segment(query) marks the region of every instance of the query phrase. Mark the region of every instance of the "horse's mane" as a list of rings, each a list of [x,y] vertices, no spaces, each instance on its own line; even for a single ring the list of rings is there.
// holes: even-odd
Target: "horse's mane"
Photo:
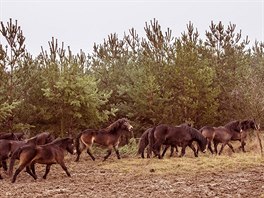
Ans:
[[[106,132],[109,133],[114,133],[121,127],[124,122],[128,122],[129,121],[125,118],[122,118],[117,120],[113,123],[111,124],[106,128],[102,130]]]
[[[231,131],[241,132],[239,131],[241,130],[237,130],[239,125],[240,125],[240,121],[239,120],[235,120],[233,121],[232,121],[226,124],[224,127]]]

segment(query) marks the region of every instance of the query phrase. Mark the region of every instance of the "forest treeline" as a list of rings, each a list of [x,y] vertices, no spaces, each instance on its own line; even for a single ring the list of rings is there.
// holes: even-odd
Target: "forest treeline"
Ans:
[[[102,128],[118,118],[126,117],[133,122],[135,135],[139,135],[145,129],[156,124],[165,123],[176,125],[186,122],[193,124],[197,128],[206,125],[219,126],[235,119],[255,118],[257,122],[264,123],[264,41],[251,41],[236,29],[236,24],[210,23],[205,34],[205,39],[201,39],[198,31],[190,21],[181,35],[173,35],[172,29],[163,30],[156,19],[146,22],[144,30],[146,35],[140,38],[135,29],[131,29],[120,38],[114,33],[109,35],[102,44],[95,44],[93,50],[90,54],[81,51],[74,55],[69,47],[65,47],[63,43],[54,38],[49,43],[49,49],[41,49],[38,56],[33,57],[26,48],[26,37],[17,21],[11,20],[6,22],[1,21],[0,38],[8,45],[0,44],[0,131],[28,131],[35,133],[45,130],[52,131],[59,136],[68,133],[75,135],[79,130],[86,128]]]

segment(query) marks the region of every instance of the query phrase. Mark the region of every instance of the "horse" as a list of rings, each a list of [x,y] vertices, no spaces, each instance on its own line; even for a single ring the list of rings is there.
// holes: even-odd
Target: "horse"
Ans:
[[[5,171],[7,170],[7,163],[6,161],[12,154],[16,149],[22,146],[29,144],[38,145],[42,145],[53,141],[54,139],[53,135],[48,132],[43,132],[39,134],[38,134],[32,138],[20,141],[18,140],[11,140],[1,139],[0,142],[0,161],[2,166]]]
[[[19,173],[26,167],[26,172],[29,173],[36,181],[37,177],[35,171],[35,164],[37,163],[42,164],[46,164],[46,170],[43,179],[47,179],[46,178],[49,172],[52,164],[59,164],[69,177],[71,176],[64,162],[64,151],[68,151],[69,153],[74,154],[74,142],[72,138],[66,137],[68,138],[58,138],[50,143],[43,145],[35,145],[31,144],[21,147],[15,151],[11,157],[9,171],[9,175],[12,175],[13,171],[14,164],[16,159],[19,159],[19,163],[14,175],[13,174],[12,183],[14,183]]]
[[[203,127],[199,130],[202,135],[207,139],[207,147],[213,155],[214,152],[217,154],[217,153],[220,155],[222,152],[225,145],[228,145],[233,152],[235,152],[233,147],[229,141],[233,140],[237,140],[238,137],[242,131],[242,129],[241,122],[238,120],[233,120],[235,121],[228,122],[226,125],[217,127],[213,127],[207,126]],[[217,147],[219,143],[222,143],[222,146],[219,153],[218,153],[217,148]],[[214,143],[214,151],[213,150],[211,146],[212,142]]]
[[[91,152],[91,148],[94,142],[95,143],[96,143],[103,146],[108,147],[107,154],[104,158],[103,162],[104,161],[111,155],[112,151],[112,149],[114,149],[116,153],[118,159],[120,159],[120,156],[118,148],[119,143],[121,135],[126,131],[131,131],[133,127],[130,125],[129,121],[125,118],[121,118],[116,121],[110,125],[106,128],[97,130],[93,129],[87,129],[78,134],[77,138],[76,139],[75,144],[77,156],[75,161],[78,162],[81,154],[84,149],[87,149],[87,152],[94,162],[95,158]]]
[[[208,142],[208,148],[211,152],[212,154],[214,153],[211,147],[211,143],[213,142],[214,143],[214,147],[215,153],[220,155],[222,152],[225,145],[228,145],[232,151],[233,152],[235,152],[233,147],[230,142],[231,141],[240,141],[241,143],[240,149],[241,147],[243,152],[245,152],[245,151],[244,147],[246,143],[245,142],[246,135],[245,131],[249,129],[256,129],[257,126],[254,121],[250,120],[245,120],[241,121],[239,120],[235,120],[230,122],[223,126],[217,127],[210,127],[206,126],[200,129],[199,131],[207,138]],[[222,146],[219,152],[219,154],[217,150],[218,143],[222,143]]]
[[[138,154],[141,154],[141,157],[144,158],[144,152],[146,148],[147,147],[148,147],[147,150],[147,158],[150,158],[151,153],[151,149],[149,145],[149,133],[152,129],[153,128],[149,128],[141,135],[140,140],[138,146]],[[166,151],[170,145],[166,145],[166,146],[163,151],[162,156],[163,157],[165,155]],[[174,148],[172,145],[171,148],[170,157],[172,157],[173,156]],[[176,152],[178,152],[178,150],[176,146],[175,149],[176,147]]]
[[[196,129],[185,125],[175,126],[171,126],[163,124],[154,127],[150,133],[150,139],[153,151],[158,157],[160,160],[162,157],[160,154],[160,149],[162,144],[167,145],[174,146],[178,146],[182,147],[181,153],[180,157],[183,157],[185,154],[185,150],[188,145],[193,151],[195,157],[198,157],[198,153],[197,153],[195,148],[192,144],[193,140],[197,142],[199,146],[197,147],[203,152],[204,152],[206,147],[207,141],[201,133]]]

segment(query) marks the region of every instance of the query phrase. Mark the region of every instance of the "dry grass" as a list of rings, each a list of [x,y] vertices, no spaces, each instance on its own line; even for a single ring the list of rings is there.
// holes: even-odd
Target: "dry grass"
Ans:
[[[253,135],[250,137],[248,137],[246,148],[247,152],[244,153],[236,149],[236,153],[232,153],[230,149],[226,146],[222,155],[220,156],[212,155],[209,152],[205,154],[201,153],[198,158],[193,157],[193,152],[188,148],[186,156],[181,158],[177,157],[171,157],[173,158],[165,157],[164,159],[160,160],[156,158],[146,159],[142,159],[138,157],[128,157],[121,160],[114,160],[109,163],[100,163],[101,168],[136,174],[185,174],[192,175],[197,174],[212,173],[216,173],[230,171],[239,171],[254,167],[264,166],[264,157],[260,154],[259,144],[255,136]],[[240,144],[239,142],[231,142],[234,148],[238,148]],[[262,145],[264,139],[262,134]]]
[[[187,174],[194,175],[192,174],[215,173],[225,171],[237,171],[253,167],[260,166],[264,166],[264,158],[257,154],[251,153],[237,153],[230,156],[225,155],[219,156],[209,156],[205,155],[197,158],[191,157],[186,157],[180,158],[176,157],[170,158],[166,158],[161,160],[154,158],[149,159],[129,158],[124,159],[120,160],[116,160],[110,163],[105,163],[100,164],[101,168],[106,169],[116,170],[116,171],[140,174],[149,174],[154,172],[157,174]]]

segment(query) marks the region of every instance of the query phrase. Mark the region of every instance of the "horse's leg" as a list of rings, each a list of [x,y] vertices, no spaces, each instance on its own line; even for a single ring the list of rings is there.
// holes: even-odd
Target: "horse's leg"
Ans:
[[[227,144],[229,143],[225,142],[223,144],[222,142],[221,150],[220,148],[219,154],[220,156],[222,152],[226,144]]]
[[[195,148],[193,144],[191,142],[188,146],[193,150],[195,158],[196,157],[198,157],[198,153]],[[197,148],[197,150],[198,150],[198,149]]]
[[[232,145],[228,142],[227,143],[228,147],[229,146],[233,153],[235,153],[235,151]]]
[[[2,160],[2,166],[4,170],[5,171],[9,170],[8,169],[6,160]]]
[[[35,163],[32,163],[30,166],[31,172],[35,175],[36,179],[37,177],[35,169]]]
[[[159,141],[158,141],[154,143],[153,146],[153,151],[156,157],[157,155],[159,159],[162,159],[162,156],[160,155],[160,151],[162,143]]]
[[[162,158],[163,158],[167,150],[170,146],[171,145],[166,145],[162,153]]]
[[[176,155],[178,156],[179,151],[178,150],[178,146],[174,146],[176,151]]]
[[[214,146],[215,154],[217,155],[218,154],[218,150],[217,149],[218,143],[216,142],[214,142]]]
[[[32,173],[29,166],[26,166],[26,172],[36,180],[37,179],[36,175],[33,174],[35,173]]]
[[[76,150],[77,158],[76,156],[75,162],[78,162],[80,158],[80,156],[82,152],[84,149],[85,148],[80,148]]]
[[[144,154],[144,150],[141,154],[141,158],[145,159],[143,158],[145,158]]]
[[[207,147],[211,153],[212,154],[214,154],[211,144],[211,141],[208,141],[208,143]]]
[[[88,147],[87,150],[87,154],[89,154],[89,156],[93,159],[91,160],[95,161],[95,157],[92,155],[90,147]]]
[[[112,149],[108,149],[107,151],[107,155],[105,156],[103,161],[105,161],[111,154],[112,153]]]
[[[82,153],[86,146],[85,144],[79,143],[80,144],[78,148],[77,150],[76,148],[76,152],[77,156],[75,160],[75,162],[78,162],[80,158],[81,153]],[[80,141],[82,140],[77,140]]]
[[[46,165],[45,174],[43,175],[43,179],[46,179],[48,174],[50,170],[51,164],[48,164]]]
[[[149,145],[147,148],[147,158],[150,158],[152,150],[151,149]],[[143,155],[144,155],[144,154],[143,153]]]
[[[24,163],[20,164],[20,165],[16,170],[14,174],[12,179],[12,183],[14,183],[16,180],[16,178],[21,171],[25,168],[28,163]]]
[[[64,162],[65,161],[61,161],[59,164],[61,165],[62,169],[66,172],[67,176],[71,177],[71,176]]]
[[[113,147],[116,153],[118,159],[121,159],[120,156],[118,148],[118,146],[115,146]]]
[[[246,152],[245,147],[246,144],[244,140],[242,140],[241,143],[241,147],[243,152]]]
[[[171,150],[170,154],[170,157],[173,157],[174,150],[174,146],[171,146],[170,152]],[[177,148],[177,147],[176,146],[176,148]]]
[[[183,145],[182,148],[180,157],[183,157],[185,154],[186,145]]]

